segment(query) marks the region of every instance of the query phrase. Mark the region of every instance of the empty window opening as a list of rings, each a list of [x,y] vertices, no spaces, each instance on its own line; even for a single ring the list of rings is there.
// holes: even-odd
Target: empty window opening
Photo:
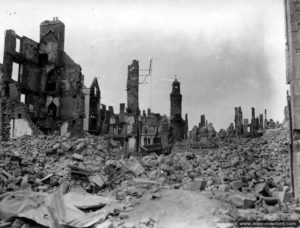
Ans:
[[[19,64],[15,63],[13,63],[12,75],[12,79],[15,81],[18,81],[19,75]]]
[[[21,40],[18,38],[16,38],[16,49],[15,50],[18,54],[20,52],[21,44]]]
[[[21,94],[21,96],[20,101],[25,104],[26,102],[26,95],[25,94]]]
[[[48,107],[48,116],[54,118],[56,117],[57,110],[57,106],[55,105],[53,101],[52,100]]]
[[[9,97],[9,83],[7,80],[5,83],[5,96],[8,97]]]
[[[91,102],[91,106],[90,104],[91,108],[91,109],[96,110],[97,110],[97,103],[95,102]]]
[[[56,82],[48,82],[47,85],[47,91],[52,92],[54,92],[56,89]]]
[[[96,98],[97,94],[97,91],[94,87],[94,95]]]
[[[48,54],[39,54],[39,64],[43,66],[44,65],[48,63]]]
[[[91,130],[96,130],[97,128],[97,120],[96,116],[92,115],[91,118],[91,127],[90,125]]]
[[[57,76],[55,70],[52,70],[48,75],[47,80],[47,84],[46,88],[48,92],[54,92],[56,91],[57,81]]]
[[[20,113],[18,113],[18,119],[21,119],[22,118],[22,114]]]
[[[144,138],[144,145],[147,145],[147,138]]]

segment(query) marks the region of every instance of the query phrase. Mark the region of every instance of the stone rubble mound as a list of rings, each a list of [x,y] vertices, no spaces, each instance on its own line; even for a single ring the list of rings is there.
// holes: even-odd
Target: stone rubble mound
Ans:
[[[102,227],[158,227],[159,222],[152,218],[146,218],[138,223],[134,224],[127,222],[128,214],[138,202],[139,198],[148,193],[151,200],[159,200],[162,189],[183,189],[189,191],[196,191],[222,203],[223,207],[214,212],[216,225],[226,223],[228,227],[234,227],[235,222],[242,219],[281,220],[300,220],[299,200],[293,198],[289,166],[289,143],[288,128],[284,124],[280,128],[267,130],[261,138],[231,138],[220,142],[219,148],[207,149],[198,149],[188,148],[181,144],[175,144],[170,155],[158,155],[154,153],[142,157],[137,154],[127,154],[119,142],[104,137],[88,135],[82,138],[51,136],[23,137],[2,143],[0,157],[0,220],[0,227]]]

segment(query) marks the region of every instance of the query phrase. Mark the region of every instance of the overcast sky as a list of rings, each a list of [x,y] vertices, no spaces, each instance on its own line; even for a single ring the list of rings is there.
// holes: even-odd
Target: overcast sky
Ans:
[[[148,69],[149,61],[153,57],[152,80],[148,78],[145,84],[140,85],[140,110],[150,108],[154,112],[169,115],[171,85],[175,74],[181,83],[181,90],[183,97],[182,111],[189,115],[189,127],[199,123],[201,114],[205,114],[209,121],[218,129],[228,127],[229,123],[234,121],[234,106],[242,106],[244,117],[250,118],[251,112],[250,108],[255,106],[257,115],[268,109],[268,118],[283,121],[283,110],[286,103],[285,58],[284,10],[282,0],[209,0],[171,1],[121,0],[117,1],[85,0],[0,0],[0,63],[3,58],[4,30],[13,29],[19,35],[39,41],[39,26],[42,21],[58,17],[65,25],[65,50],[74,61],[81,65],[85,79],[85,83],[88,87],[94,77],[98,78],[102,95],[102,103],[113,106],[119,112],[119,103],[126,103],[126,93],[127,67],[135,58],[140,62],[140,69]]]

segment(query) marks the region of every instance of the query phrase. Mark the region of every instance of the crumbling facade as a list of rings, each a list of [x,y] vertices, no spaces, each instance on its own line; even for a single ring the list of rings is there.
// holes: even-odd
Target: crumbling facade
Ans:
[[[125,104],[120,104],[120,110],[119,114],[114,114],[114,112],[108,112],[104,110],[107,107],[103,105],[100,111],[102,130],[102,134],[105,134],[107,127],[109,130],[109,137],[120,141],[126,145],[127,151],[139,150],[140,146],[158,143],[168,144],[171,142],[187,138],[188,128],[188,117],[186,113],[184,121],[182,118],[182,96],[180,92],[180,84],[176,78],[172,85],[172,91],[170,95],[170,100],[171,106],[170,113],[170,117],[160,115],[159,113],[152,113],[150,109],[147,109],[147,115],[144,109],[141,115],[139,107],[139,64],[137,60],[133,60],[132,64],[128,66],[127,89],[127,107],[125,112]],[[109,117],[109,122],[106,121]]]
[[[207,126],[205,116],[204,114],[200,116],[199,130],[200,129],[204,128],[202,127],[207,127],[206,124]]]
[[[185,132],[187,128],[186,126],[187,122],[182,119],[182,96],[180,92],[180,83],[175,77],[175,79],[172,84],[172,90],[170,96],[170,127],[172,128],[172,132],[174,140],[180,140],[184,139],[187,134],[187,132]]]
[[[40,24],[40,41],[36,42],[26,37],[17,35],[12,29],[5,32],[5,42],[1,83],[4,88],[4,94],[1,94],[2,99],[6,99],[2,104],[2,110],[6,112],[10,112],[10,116],[2,115],[1,119],[10,119],[8,128],[14,127],[10,123],[15,115],[29,124],[33,123],[39,129],[45,133],[52,133],[58,130],[62,135],[69,133],[74,135],[83,133],[83,118],[85,117],[84,106],[83,80],[84,78],[81,72],[81,67],[77,64],[65,53],[64,49],[65,25],[55,17],[52,21],[46,20]],[[2,125],[0,131],[2,135],[6,135],[7,128]],[[28,109],[28,115],[23,115],[17,111]],[[25,104],[24,109],[19,109],[20,102]]]
[[[168,144],[170,140],[169,135],[169,122],[167,116],[162,116],[158,113],[152,113],[150,109],[148,109],[147,114],[144,111],[142,116],[140,125],[141,129],[141,146],[158,143]]]
[[[266,115],[266,108],[265,111],[265,117],[263,114],[259,114],[259,116],[255,116],[255,109],[253,106],[251,109],[251,119],[249,124],[249,119],[243,119],[243,115],[241,107],[235,107],[235,110],[234,123],[231,123],[227,130],[227,135],[231,137],[237,136],[242,137],[258,137],[262,135],[265,129],[271,128],[275,128],[275,125],[272,124],[272,119],[268,122]]]
[[[235,120],[234,118],[235,126],[236,134],[241,135],[243,134],[243,114],[241,108],[242,107],[235,107]]]
[[[200,117],[200,121],[197,127],[197,125],[196,124],[190,132],[190,138],[194,141],[198,141],[204,145],[208,143],[209,139],[211,139],[217,136],[217,132],[215,130],[213,123],[207,121],[205,114],[202,114]]]
[[[287,38],[286,47],[286,82],[290,85],[289,108],[290,114],[291,140],[290,152],[291,170],[291,174],[294,190],[295,197],[298,198],[300,195],[300,128],[300,63],[299,65],[300,59],[299,53],[300,51],[300,31],[299,27],[300,21],[300,0],[285,0],[285,8],[286,30],[286,40]]]
[[[85,111],[84,126],[84,130],[97,135],[101,133],[101,114],[100,110],[101,100],[101,93],[97,78],[94,78],[91,84],[90,88],[83,88],[83,92],[85,95]]]
[[[128,113],[137,115],[140,113],[139,108],[139,63],[137,60],[133,60],[132,64],[128,66],[128,70],[127,87],[127,111]]]

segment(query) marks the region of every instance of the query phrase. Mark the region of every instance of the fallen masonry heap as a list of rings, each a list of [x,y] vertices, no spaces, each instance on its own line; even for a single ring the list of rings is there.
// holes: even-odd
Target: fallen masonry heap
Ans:
[[[244,218],[267,219],[300,219],[300,208],[297,200],[292,197],[289,169],[288,136],[286,127],[282,126],[280,128],[267,130],[261,138],[250,139],[242,138],[232,138],[220,141],[220,148],[206,149],[192,149],[188,151],[181,146],[175,144],[172,153],[168,155],[156,155],[155,153],[142,157],[136,154],[127,154],[122,146],[117,142],[103,137],[88,135],[82,138],[54,136],[24,137],[7,141],[2,144],[0,159],[1,164],[0,175],[0,209],[1,227],[77,227],[157,227],[158,221],[149,217],[137,224],[131,224],[127,222],[129,211],[134,210],[136,200],[146,194],[150,195],[151,199],[160,199],[163,189],[181,189],[191,191],[201,191],[209,198],[217,200],[228,205],[227,209],[221,208],[214,214],[216,223],[228,222],[233,223],[238,219]]]

